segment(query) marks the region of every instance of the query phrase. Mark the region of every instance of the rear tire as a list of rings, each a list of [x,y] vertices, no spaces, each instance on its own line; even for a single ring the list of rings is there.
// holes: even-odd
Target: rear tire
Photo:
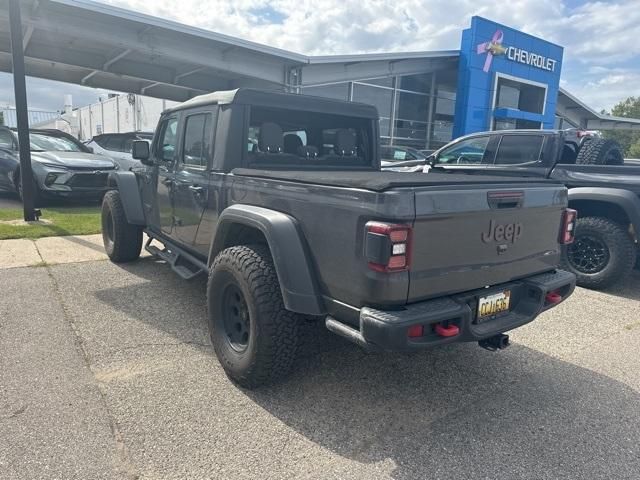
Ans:
[[[576,274],[578,286],[593,289],[603,289],[623,280],[631,272],[636,261],[636,247],[628,231],[624,226],[605,218],[599,217],[587,217],[576,220],[575,242],[563,249],[562,264],[563,268]]]
[[[263,245],[242,245],[227,248],[216,257],[210,269],[207,290],[208,316],[211,340],[218,358],[228,377],[241,386],[250,389],[275,382],[289,373],[294,363],[300,342],[300,316],[285,309],[277,276],[269,248]]]
[[[609,139],[603,139],[595,138],[585,142],[579,150],[576,159],[576,164],[591,165],[621,165],[625,162],[622,150],[620,146],[616,141]]]
[[[137,259],[140,255],[142,244],[142,227],[138,225],[133,225],[127,222],[122,202],[118,191],[112,190],[105,194],[102,205],[102,231],[103,241],[106,253],[113,262],[118,263],[130,262]]]

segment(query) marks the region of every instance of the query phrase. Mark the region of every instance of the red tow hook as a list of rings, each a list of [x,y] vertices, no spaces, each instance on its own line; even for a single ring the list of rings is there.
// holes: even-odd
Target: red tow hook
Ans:
[[[559,293],[555,292],[550,292],[545,296],[545,300],[547,304],[552,304],[554,305],[559,303],[562,301],[562,297]]]
[[[445,337],[451,337],[455,336],[459,334],[459,327],[455,325],[444,326],[441,324],[435,324],[435,332],[438,336]]]

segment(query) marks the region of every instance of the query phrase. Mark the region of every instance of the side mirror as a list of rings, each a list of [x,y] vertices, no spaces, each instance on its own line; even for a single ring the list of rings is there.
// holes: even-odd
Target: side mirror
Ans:
[[[86,147],[89,151],[91,153],[95,153],[94,148],[90,146],[86,146]]]
[[[148,142],[144,140],[135,140],[132,144],[132,157],[137,160],[139,160],[145,165],[151,166],[154,164],[150,157],[150,147]]]
[[[429,155],[426,160],[426,164],[432,167],[433,167],[436,165],[437,161],[437,156],[434,152],[434,154]]]

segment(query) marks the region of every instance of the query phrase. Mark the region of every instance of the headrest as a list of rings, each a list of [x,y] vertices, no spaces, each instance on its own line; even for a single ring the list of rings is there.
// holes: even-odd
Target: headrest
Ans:
[[[270,122],[266,122],[261,125],[259,135],[258,144],[259,148],[262,152],[275,153],[279,153],[283,151],[283,130],[278,124]]]
[[[289,133],[284,136],[284,153],[296,154],[299,147],[303,146],[303,143],[301,139],[298,135],[293,133]]]
[[[318,148],[317,148],[313,146],[299,146],[296,152],[299,156],[307,158],[314,158],[318,157]]]
[[[334,146],[336,154],[340,156],[352,156],[356,154],[356,138],[354,133],[346,129],[341,129],[336,132]]]

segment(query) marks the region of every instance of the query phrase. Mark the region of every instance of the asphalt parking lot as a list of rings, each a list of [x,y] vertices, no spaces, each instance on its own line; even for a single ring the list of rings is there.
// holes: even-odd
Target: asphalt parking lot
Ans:
[[[512,334],[513,345],[504,352],[490,353],[472,344],[457,345],[412,355],[369,355],[316,327],[308,326],[305,352],[293,377],[279,385],[253,392],[238,389],[224,376],[207,338],[203,281],[183,282],[167,266],[148,258],[124,267],[102,261],[0,270],[0,479],[58,478],[65,479],[249,478],[424,479],[604,478],[637,479],[640,468],[640,276],[638,271],[625,286],[610,294],[579,290],[570,301]]]

